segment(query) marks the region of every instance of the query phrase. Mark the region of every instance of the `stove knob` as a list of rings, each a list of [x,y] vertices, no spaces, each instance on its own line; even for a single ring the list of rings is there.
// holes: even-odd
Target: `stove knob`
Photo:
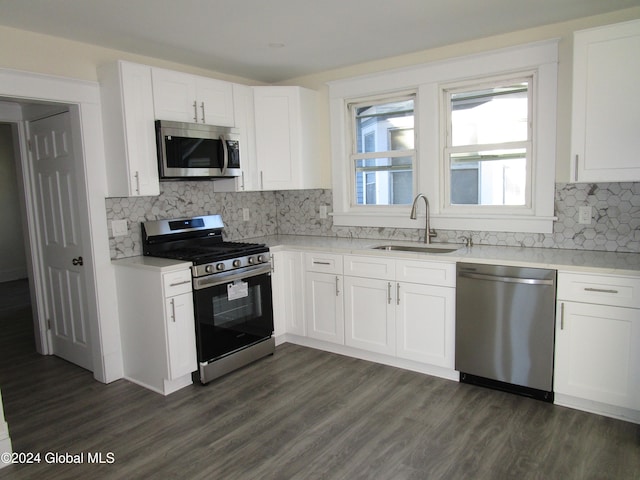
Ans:
[[[237,259],[232,262],[233,267],[240,267],[241,263],[241,261]]]
[[[249,257],[248,260],[248,264],[252,265],[253,263],[254,265],[254,257]]]
[[[266,262],[266,260],[264,256],[262,255],[258,255],[257,259],[258,263],[262,263]]]
[[[205,272],[208,273],[212,273],[213,270],[212,265],[207,265],[205,268]]]
[[[225,269],[225,267],[224,263],[218,263],[216,266],[216,270],[221,271]]]

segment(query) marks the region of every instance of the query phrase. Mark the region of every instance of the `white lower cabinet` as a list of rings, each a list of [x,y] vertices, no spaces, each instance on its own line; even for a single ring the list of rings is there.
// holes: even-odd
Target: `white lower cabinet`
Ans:
[[[448,368],[454,368],[455,328],[455,288],[408,283],[397,283],[396,338],[397,349],[396,353],[398,357]]]
[[[561,312],[561,320],[556,333],[556,350],[555,387],[556,392],[621,407],[640,409],[640,393],[638,389],[640,374],[640,311],[633,309],[568,302],[562,302],[558,307]]]
[[[455,263],[396,260],[383,257],[344,255],[345,285],[345,341],[347,345],[373,352],[396,356],[400,358],[447,368],[454,368],[455,302]],[[401,281],[409,278],[412,282]]]
[[[640,285],[640,281],[629,277],[577,274],[559,272],[555,354],[554,387],[557,403],[629,420],[640,422],[640,307]]]
[[[155,257],[135,257],[113,261],[116,275],[121,338],[125,379],[162,394],[167,395],[192,383],[191,373],[197,370],[197,362],[192,285],[190,264]]]
[[[313,272],[307,272],[305,282],[305,318],[308,337],[339,344],[344,344],[344,321],[343,304],[342,275]]]
[[[272,252],[272,263],[273,269],[272,282],[274,320],[274,336],[277,343],[279,338],[288,333],[302,336],[306,335],[306,331],[303,313],[303,279],[302,256],[301,252],[291,251]]]
[[[190,375],[197,367],[194,361],[196,353],[195,350],[195,336],[193,296],[191,292],[170,297],[165,300],[165,311],[167,335],[168,359],[169,380],[174,380],[186,375]]]
[[[345,327],[346,331],[345,340],[346,345],[374,352],[391,355],[395,355],[396,348],[395,315],[395,304],[391,299],[392,282],[385,280],[345,276],[344,280],[345,286]]]
[[[344,344],[344,325],[342,256],[328,253],[304,253],[305,270],[304,293],[304,315],[307,337],[338,344]]]

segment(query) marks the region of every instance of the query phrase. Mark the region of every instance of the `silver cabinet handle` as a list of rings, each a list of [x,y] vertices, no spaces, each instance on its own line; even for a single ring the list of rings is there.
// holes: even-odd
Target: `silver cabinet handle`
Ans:
[[[206,123],[205,118],[205,107],[204,102],[201,103],[202,117],[202,123]]]
[[[339,296],[340,292],[339,287],[339,277],[337,276],[335,277],[336,287],[336,296]]]
[[[175,299],[172,298],[171,300],[172,312],[171,318],[174,323],[176,322],[176,312],[175,303]]]
[[[263,181],[263,171],[260,171],[260,188],[262,189],[264,188]]]
[[[574,181],[578,182],[578,178],[579,160],[579,155],[577,154],[575,155],[574,174]]]
[[[242,171],[241,174],[241,184],[240,188],[241,190],[245,190],[245,186],[244,171]]]
[[[190,278],[189,280],[187,280],[175,283],[171,283],[170,286],[171,287],[173,287],[186,284],[190,284],[191,282]]]
[[[584,290],[585,291],[593,292],[604,293],[618,294],[619,292],[618,290],[612,289],[605,289],[597,288],[585,287]]]
[[[506,283],[528,284],[531,285],[552,285],[554,284],[553,280],[536,279],[501,276],[492,275],[486,274],[475,273],[461,272],[458,276],[468,278]]]
[[[397,283],[396,286],[396,304],[399,305],[400,305],[400,283]]]
[[[388,304],[391,304],[391,282],[388,282]]]
[[[563,303],[561,303],[560,325],[560,329],[563,330],[564,330],[564,314],[565,304]]]
[[[331,265],[331,263],[330,262],[320,261],[313,261],[313,264],[316,265]]]
[[[194,122],[198,123],[197,112],[197,103],[194,99],[193,105],[194,111]]]

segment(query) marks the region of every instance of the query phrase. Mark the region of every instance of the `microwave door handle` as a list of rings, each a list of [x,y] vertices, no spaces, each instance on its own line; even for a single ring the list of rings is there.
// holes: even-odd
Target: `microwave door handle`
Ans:
[[[228,167],[229,158],[228,147],[226,140],[225,135],[220,135],[220,141],[222,142],[223,152],[223,166],[221,170],[221,174],[223,175],[225,174]]]

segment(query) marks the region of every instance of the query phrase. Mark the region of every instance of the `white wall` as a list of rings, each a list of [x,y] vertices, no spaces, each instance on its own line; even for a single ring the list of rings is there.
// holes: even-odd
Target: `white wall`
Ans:
[[[249,85],[258,85],[263,83],[239,77],[176,63],[116,50],[104,48],[93,45],[7,27],[0,26],[0,58],[0,67],[72,78],[93,81],[97,81],[97,66],[120,59],[219,79]]]
[[[13,142],[12,126],[7,123],[0,123],[0,223],[3,227],[0,236],[0,282],[8,281],[27,277],[27,266],[24,245],[18,187]]]
[[[322,118],[319,124],[325,126],[323,158],[330,162],[329,104],[327,82],[364,75],[391,69],[402,68],[490,50],[504,48],[522,44],[559,38],[558,68],[557,150],[556,182],[569,182],[570,150],[572,61],[573,31],[640,18],[640,6],[603,15],[588,17],[572,21],[549,25],[436,48],[360,64],[288,80],[282,84],[298,85],[320,91],[322,96]]]
[[[414,65],[537,41],[559,38],[559,62],[558,85],[559,91],[557,128],[558,132],[556,181],[565,182],[569,180],[572,56],[572,35],[575,30],[640,18],[640,6],[616,12],[514,32],[383,59],[288,80],[282,84],[304,86],[321,92],[319,125],[323,129],[322,158],[331,163],[330,146],[328,92],[326,82],[386,70]],[[213,77],[245,84],[259,84],[259,82],[156,59],[6,27],[0,27],[0,45],[11,45],[11,48],[0,48],[0,67],[50,74],[89,80],[97,80],[96,66],[117,59],[121,59]]]

